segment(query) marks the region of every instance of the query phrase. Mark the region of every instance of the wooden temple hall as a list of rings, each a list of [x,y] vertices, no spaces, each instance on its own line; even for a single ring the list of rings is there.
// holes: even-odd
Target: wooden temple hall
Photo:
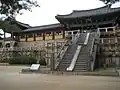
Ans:
[[[106,6],[89,10],[75,10],[71,13],[67,15],[58,15],[54,17],[61,23],[55,24],[32,27],[26,24],[20,23],[18,23],[18,25],[22,30],[18,32],[19,31],[15,32],[15,31],[11,33],[11,38],[2,40],[0,40],[1,49],[0,50],[0,54],[3,59],[5,55],[8,55],[8,59],[12,54],[14,57],[14,53],[19,53],[19,55],[33,55],[39,60],[41,60],[41,58],[44,58],[47,64],[47,66],[51,67],[52,70],[63,71],[72,71],[76,72],[83,71],[92,71],[100,67],[115,67],[119,68],[120,66],[120,8],[112,8],[108,5]],[[11,55],[9,54],[12,53]]]

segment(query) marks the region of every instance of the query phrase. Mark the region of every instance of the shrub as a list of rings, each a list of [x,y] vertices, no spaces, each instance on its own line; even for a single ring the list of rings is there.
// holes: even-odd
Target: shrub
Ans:
[[[19,56],[15,57],[9,59],[9,64],[36,64],[37,60],[33,57],[25,56]]]
[[[39,62],[40,65],[46,65],[46,63],[45,59],[41,59]]]
[[[8,63],[9,59],[8,58],[4,58],[0,60],[0,63]]]

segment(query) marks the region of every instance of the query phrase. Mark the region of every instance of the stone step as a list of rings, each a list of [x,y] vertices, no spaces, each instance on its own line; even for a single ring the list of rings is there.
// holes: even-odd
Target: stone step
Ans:
[[[88,67],[88,66],[87,62],[88,64],[88,60],[90,60],[89,54],[91,49],[92,43],[92,41],[94,37],[90,34],[89,41],[88,39],[88,44],[83,46],[81,50],[78,58],[76,62],[76,64],[74,68],[74,71],[83,71],[81,70],[86,71]]]
[[[76,44],[71,45],[68,49],[63,57],[62,61],[58,67],[58,70],[62,71],[66,71],[67,67],[70,65],[74,55],[76,51],[77,47],[79,43],[84,43],[87,33],[84,33],[80,34],[80,36],[77,42],[76,43]],[[91,48],[91,44],[93,39],[93,35],[92,37],[91,33],[88,41],[88,44],[87,45],[83,45],[83,48],[81,49],[80,56],[79,56],[77,61],[76,64],[77,66],[74,67],[76,68],[75,71],[86,71],[87,69],[87,63],[90,58],[89,56],[89,52]]]

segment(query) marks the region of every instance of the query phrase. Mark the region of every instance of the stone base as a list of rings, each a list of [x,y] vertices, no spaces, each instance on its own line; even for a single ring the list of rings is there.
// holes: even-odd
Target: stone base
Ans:
[[[24,73],[32,73],[32,72],[36,73],[40,73],[40,70],[30,70],[30,68],[26,68],[28,69],[22,69],[21,72]]]

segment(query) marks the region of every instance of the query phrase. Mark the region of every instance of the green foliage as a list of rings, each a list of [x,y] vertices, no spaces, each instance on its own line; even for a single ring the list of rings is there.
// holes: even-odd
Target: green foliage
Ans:
[[[15,23],[11,23],[14,21],[8,21],[7,19],[5,20],[0,20],[0,29],[1,29],[6,32],[11,32],[14,31],[12,32],[16,31],[14,32],[21,31],[21,30]]]
[[[37,60],[33,57],[25,56],[19,56],[15,57],[9,59],[9,64],[36,64]]]
[[[105,3],[106,4],[113,4],[120,1],[120,0],[99,0]]]
[[[46,65],[46,63],[45,59],[41,59],[39,62],[40,65]]]
[[[34,7],[39,7],[39,6],[36,0],[0,0],[0,5],[1,3],[0,8],[0,12],[1,14],[5,14],[7,16],[12,17],[10,16],[14,17],[17,13],[20,13],[20,10],[24,10],[22,9],[32,11],[31,8],[31,7],[36,6]]]
[[[7,58],[2,58],[4,59],[0,60],[0,63],[8,63],[9,59]]]

